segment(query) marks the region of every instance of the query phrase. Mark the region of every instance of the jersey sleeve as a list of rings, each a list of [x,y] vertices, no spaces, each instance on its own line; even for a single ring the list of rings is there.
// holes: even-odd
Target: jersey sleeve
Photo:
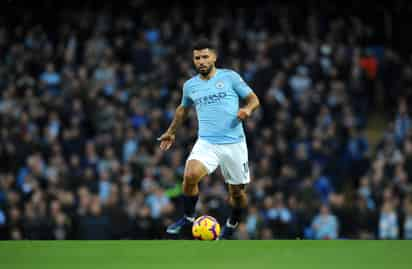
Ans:
[[[183,91],[182,95],[181,106],[186,107],[188,107],[192,105],[193,103],[192,99],[189,96],[188,91],[187,84],[186,82],[183,86]]]
[[[236,92],[241,98],[245,98],[246,97],[251,93],[253,92],[252,90],[247,84],[241,77],[239,74],[234,71],[232,71],[231,74],[231,78],[233,87]]]

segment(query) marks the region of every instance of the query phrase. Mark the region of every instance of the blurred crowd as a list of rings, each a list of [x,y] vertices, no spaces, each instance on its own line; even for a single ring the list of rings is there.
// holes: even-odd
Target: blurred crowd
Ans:
[[[9,25],[0,24],[0,239],[165,239],[165,227],[182,214],[181,185],[185,161],[197,137],[197,121],[194,109],[178,133],[176,144],[166,153],[160,151],[156,138],[167,128],[180,101],[183,82],[195,74],[191,59],[191,43],[201,35],[206,35],[219,49],[218,67],[236,70],[255,91],[263,105],[244,125],[247,137],[252,182],[247,189],[250,207],[235,236],[239,239],[276,239],[296,238],[319,239],[355,238],[370,239],[412,239],[412,125],[409,109],[412,103],[412,57],[406,57],[388,45],[364,44],[375,33],[385,32],[355,16],[327,16],[322,8],[303,10],[284,4],[263,4],[253,9],[200,6],[189,10],[177,5],[162,10],[146,8],[143,1],[131,1],[122,12],[114,12],[109,7],[58,10],[56,24],[39,23],[30,12],[22,13],[20,22]],[[197,213],[214,215],[222,224],[228,215],[227,192],[222,175],[218,172],[203,179]],[[368,121],[379,105],[384,106],[385,131],[379,134],[379,144],[372,144],[366,132]],[[385,40],[390,44],[390,32]]]

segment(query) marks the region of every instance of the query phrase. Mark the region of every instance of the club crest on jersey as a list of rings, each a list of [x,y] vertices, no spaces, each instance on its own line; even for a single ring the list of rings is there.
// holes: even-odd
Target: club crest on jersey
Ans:
[[[220,81],[216,83],[215,87],[218,89],[222,89],[224,87],[224,83],[221,81]]]

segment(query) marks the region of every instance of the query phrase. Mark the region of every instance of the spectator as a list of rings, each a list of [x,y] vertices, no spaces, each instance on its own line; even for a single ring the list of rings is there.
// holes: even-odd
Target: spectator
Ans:
[[[353,221],[352,225],[354,226],[354,234],[355,232],[354,238],[358,238],[368,240],[375,238],[376,231],[377,215],[374,207],[371,207],[371,205],[368,201],[364,194],[361,194],[356,201],[355,209],[352,213],[353,215]]]
[[[320,208],[320,213],[314,218],[311,226],[312,226],[314,237],[316,239],[337,239],[339,235],[339,224],[338,220],[335,215],[331,214],[329,206],[325,204],[323,204]]]
[[[289,227],[292,220],[292,216],[289,210],[285,205],[283,199],[284,199],[282,193],[278,192],[273,197],[267,197],[264,202],[266,210],[263,213],[264,219],[266,226],[271,228],[274,238],[288,238],[290,234]]]
[[[154,186],[153,193],[147,197],[146,202],[147,206],[150,208],[151,212],[151,217],[155,219],[157,219],[171,211],[172,207],[171,206],[170,201],[166,195],[164,193],[163,189],[162,189],[158,186]]]
[[[406,198],[404,202],[405,204],[405,214],[403,226],[403,238],[406,239],[412,239],[412,202],[410,198],[408,198],[410,197]]]
[[[106,240],[111,239],[111,232],[109,219],[107,215],[103,211],[102,204],[97,196],[92,196],[94,197],[87,198],[91,200],[88,204],[86,209],[87,211],[83,213],[85,215],[80,215],[78,219],[78,233],[77,238],[85,240]]]
[[[401,144],[406,136],[407,133],[410,128],[412,123],[408,113],[406,101],[405,99],[401,99],[395,121],[395,129],[396,143]]]
[[[59,73],[55,71],[55,65],[52,63],[48,63],[46,66],[45,70],[40,76],[40,82],[44,85],[45,89],[45,90],[54,95],[56,95],[60,94],[60,89],[61,77]]]
[[[346,148],[346,164],[348,167],[350,172],[348,176],[353,179],[357,179],[366,173],[368,166],[368,156],[369,146],[368,141],[365,135],[358,130],[353,128],[349,130],[349,135],[348,142]]]
[[[378,229],[379,234],[378,234],[380,239],[398,239],[399,234],[398,217],[396,212],[391,202],[387,201],[382,206],[380,214],[379,223],[379,231]]]
[[[256,239],[257,237],[258,229],[261,221],[260,217],[258,213],[258,209],[256,207],[252,207],[250,208],[249,209],[249,213],[247,214],[247,218],[245,222],[246,226],[246,229],[248,233],[248,237],[252,239]]]

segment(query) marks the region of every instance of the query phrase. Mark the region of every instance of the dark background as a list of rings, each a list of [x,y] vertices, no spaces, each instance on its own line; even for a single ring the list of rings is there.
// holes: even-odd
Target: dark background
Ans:
[[[177,142],[169,153],[160,153],[156,139],[167,127],[180,100],[182,83],[195,74],[191,61],[191,42],[203,34],[219,47],[218,67],[235,69],[256,92],[263,105],[245,124],[248,142],[252,183],[248,188],[250,208],[236,236],[240,239],[306,238],[327,239],[335,238],[412,239],[412,202],[411,198],[412,132],[409,108],[412,102],[412,65],[410,31],[411,4],[401,0],[382,3],[315,1],[260,1],[238,8],[230,2],[128,1],[123,2],[85,1],[80,2],[38,1],[34,2],[8,1],[2,3],[0,24],[0,239],[165,239],[164,228],[182,214],[180,195],[184,162],[196,138],[197,123],[194,110],[179,132]],[[202,180],[198,213],[214,215],[223,224],[228,214],[226,187],[219,172]]]

